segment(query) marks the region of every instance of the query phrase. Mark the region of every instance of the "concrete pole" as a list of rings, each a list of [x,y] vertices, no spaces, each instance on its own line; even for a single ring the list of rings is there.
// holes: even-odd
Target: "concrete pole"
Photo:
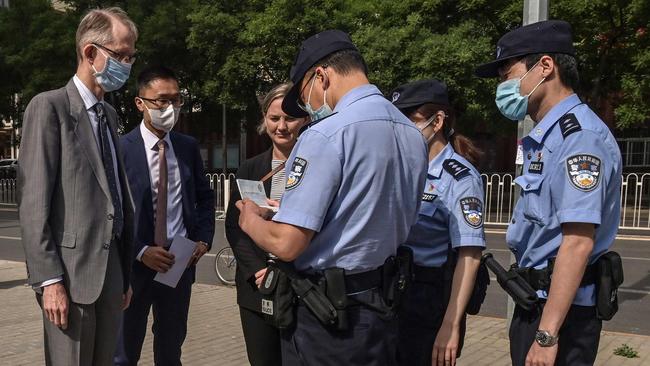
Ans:
[[[222,171],[227,177],[227,141],[226,114],[226,107],[225,103],[223,104],[222,105]]]
[[[523,25],[527,25],[548,19],[548,10],[549,0],[524,0],[523,15]],[[534,125],[533,120],[527,115],[524,120],[518,121],[517,147],[516,168],[516,176],[522,175],[523,165],[523,158],[522,139],[530,133]],[[507,315],[508,323],[508,329],[512,318],[515,305],[511,298],[508,297]],[[519,186],[515,185],[514,193],[517,198],[520,196],[520,191]],[[510,263],[515,263],[516,261],[515,257],[511,252],[510,257]]]

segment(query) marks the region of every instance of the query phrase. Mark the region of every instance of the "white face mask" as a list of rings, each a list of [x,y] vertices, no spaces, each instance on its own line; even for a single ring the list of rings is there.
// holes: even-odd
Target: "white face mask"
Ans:
[[[180,114],[180,108],[174,107],[170,104],[165,110],[154,109],[150,109],[144,104],[150,116],[153,127],[159,130],[163,131],[167,133],[171,131],[176,123]]]

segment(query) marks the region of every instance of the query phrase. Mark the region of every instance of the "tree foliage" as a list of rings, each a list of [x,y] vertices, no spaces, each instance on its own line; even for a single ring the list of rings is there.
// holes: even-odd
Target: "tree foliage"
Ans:
[[[513,133],[515,125],[506,123],[496,110],[493,99],[497,80],[486,80],[473,77],[474,66],[492,59],[497,38],[521,24],[523,1],[499,0],[249,0],[134,0],[128,1],[66,0],[67,11],[54,10],[46,0],[12,1],[9,9],[0,9],[0,71],[3,75],[0,90],[0,115],[17,119],[25,104],[37,92],[62,86],[75,69],[74,33],[79,20],[88,9],[100,6],[121,5],[139,26],[141,36],[137,44],[138,56],[132,75],[148,64],[163,63],[177,70],[194,110],[202,110],[206,134],[215,130],[207,121],[215,116],[221,102],[240,112],[240,116],[252,121],[257,113],[257,96],[286,79],[301,40],[313,34],[326,29],[338,28],[348,32],[363,54],[369,67],[371,81],[386,93],[399,84],[420,78],[435,77],[448,83],[465,132]],[[650,119],[650,33],[650,3],[646,0],[550,0],[550,18],[569,20],[573,25],[581,75],[581,96],[599,112],[615,111],[612,117],[619,128],[644,126]],[[134,77],[128,86],[112,95],[113,100],[127,125],[137,123],[139,117],[133,106]],[[9,98],[14,92],[21,95],[20,104],[12,105]],[[234,131],[239,120],[231,118]]]

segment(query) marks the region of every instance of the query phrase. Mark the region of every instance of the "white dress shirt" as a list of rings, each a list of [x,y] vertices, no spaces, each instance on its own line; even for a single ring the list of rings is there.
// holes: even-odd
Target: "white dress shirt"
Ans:
[[[101,152],[101,146],[98,126],[99,122],[95,111],[93,107],[100,101],[97,98],[80,79],[77,75],[74,75],[73,80],[76,87],[79,92],[87,112],[99,151]],[[112,138],[109,138],[109,142],[111,150],[113,163],[113,169],[115,176],[115,181],[117,184],[118,195],[121,203],[122,192],[121,191],[118,169],[118,162],[115,147]],[[41,282],[42,283],[33,285],[34,288],[43,287],[64,280],[60,275],[59,277]],[[113,136],[107,126],[107,133],[109,137]],[[101,104],[105,103],[102,99]]]
[[[167,148],[165,155],[167,163],[168,179],[167,218],[167,238],[169,243],[176,235],[185,236],[187,232],[183,220],[182,193],[180,170],[173,146],[168,133],[163,139],[166,143]],[[152,195],[152,202],[155,222],[155,216],[158,192],[159,172],[159,157],[157,144],[160,139],[151,131],[146,127],[143,121],[140,125],[140,129],[144,144],[150,176]],[[145,245],[136,258],[140,261],[144,251],[149,247]]]

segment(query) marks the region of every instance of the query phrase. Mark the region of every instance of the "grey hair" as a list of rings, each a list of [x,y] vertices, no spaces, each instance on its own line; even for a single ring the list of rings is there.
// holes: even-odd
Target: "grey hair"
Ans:
[[[260,107],[262,111],[262,119],[257,128],[258,134],[262,135],[266,133],[266,127],[264,123],[264,120],[270,106],[273,101],[280,98],[284,98],[289,92],[293,85],[290,81],[276,86],[267,93],[264,97],[260,99]]]
[[[95,43],[101,45],[109,44],[114,41],[112,29],[114,20],[118,20],[129,28],[130,32],[133,37],[134,41],[138,39],[138,31],[137,27],[124,10],[118,7],[111,7],[103,9],[94,9],[89,11],[82,19],[76,31],[76,50],[78,62],[82,59],[82,47],[90,43]]]

